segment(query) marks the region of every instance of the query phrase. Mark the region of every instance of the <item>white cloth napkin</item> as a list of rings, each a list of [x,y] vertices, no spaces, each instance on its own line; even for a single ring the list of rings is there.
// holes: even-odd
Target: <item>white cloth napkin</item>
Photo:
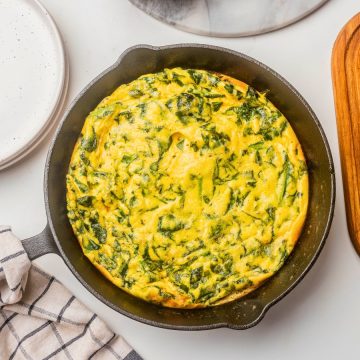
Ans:
[[[32,264],[29,259],[20,241],[14,236],[9,227],[0,226],[0,359],[75,359],[113,359],[138,360],[142,359],[121,336],[114,334],[97,315],[93,313],[74,297],[61,283]]]

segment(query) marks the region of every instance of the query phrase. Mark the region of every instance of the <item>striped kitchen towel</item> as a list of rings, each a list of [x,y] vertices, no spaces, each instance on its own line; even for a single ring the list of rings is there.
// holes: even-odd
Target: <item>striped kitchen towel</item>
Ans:
[[[114,334],[97,315],[93,313],[79,301],[58,281],[32,264],[29,259],[20,241],[14,236],[9,227],[0,226],[0,359],[75,359],[114,359],[137,360],[142,359],[121,336]]]

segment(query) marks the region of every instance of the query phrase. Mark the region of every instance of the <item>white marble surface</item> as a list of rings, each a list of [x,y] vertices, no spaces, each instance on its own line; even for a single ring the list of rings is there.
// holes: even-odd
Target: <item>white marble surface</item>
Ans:
[[[221,39],[207,38],[184,33],[166,26],[147,16],[124,0],[43,0],[44,4],[52,14],[61,29],[68,51],[71,69],[69,96],[69,101],[97,74],[115,61],[121,52],[129,46],[140,43],[159,45],[183,42],[193,42],[206,43],[228,47],[245,53],[256,58],[272,67],[286,78],[304,95],[322,122],[333,152],[337,176],[337,201],[334,220],[328,241],[318,261],[300,285],[285,298],[271,309],[259,325],[246,331],[234,331],[225,329],[197,332],[182,332],[154,328],[131,320],[109,309],[85,290],[70,272],[59,257],[50,254],[39,259],[35,262],[59,279],[88,306],[97,313],[116,331],[123,334],[146,360],[179,359],[293,359],[358,359],[360,312],[360,260],[352,248],[345,224],[344,205],[334,110],[333,106],[330,61],[332,45],[338,32],[348,19],[360,10],[359,0],[331,0],[320,10],[299,23],[285,29],[265,35],[239,39]],[[14,167],[0,173],[0,223],[11,225],[18,236],[24,238],[40,232],[45,225],[46,219],[42,190],[43,172],[49,138],[32,155]]]
[[[234,37],[264,33],[272,30],[281,28],[298,20],[317,9],[328,0],[219,0],[129,0],[134,4],[147,13],[168,24],[172,24],[178,28],[195,34]]]

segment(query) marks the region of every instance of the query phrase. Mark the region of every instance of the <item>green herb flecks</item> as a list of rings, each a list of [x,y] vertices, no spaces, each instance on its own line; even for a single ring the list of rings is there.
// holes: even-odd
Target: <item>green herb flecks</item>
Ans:
[[[216,292],[213,287],[205,287],[200,289],[199,297],[197,298],[197,302],[201,302],[201,303],[205,302],[214,296]]]
[[[152,259],[149,253],[149,246],[150,245],[146,244],[142,257],[143,257],[142,265],[147,273],[148,271],[153,272],[154,272],[159,269],[161,269],[163,265],[163,261],[162,260],[158,260]]]
[[[80,158],[82,161],[84,165],[88,166],[90,163],[89,159],[86,157],[85,152],[81,152],[80,154]]]
[[[77,201],[78,204],[85,207],[89,207],[92,206],[94,198],[96,198],[93,196],[85,196],[78,198]]]
[[[216,224],[211,227],[211,232],[210,230],[209,238],[215,241],[219,241],[218,240],[223,234],[224,229],[225,231],[226,225],[223,221],[221,221],[219,220]]]
[[[81,192],[86,192],[84,193],[88,192],[89,189],[87,185],[83,183],[75,177],[74,176],[74,180],[78,187]]]
[[[265,274],[269,272],[269,270],[267,269],[265,269],[258,265],[254,265],[250,263],[246,263],[247,266],[249,270],[250,270],[254,273],[261,274]]]
[[[230,137],[226,134],[222,132],[218,131],[217,131],[215,126],[211,126],[205,125],[201,127],[203,127],[205,131],[201,133],[202,138],[203,142],[202,150],[216,149],[217,148],[221,146],[223,146],[228,142],[230,141]]]
[[[129,207],[132,208],[137,204],[137,197],[134,195],[130,197],[129,202]]]
[[[262,149],[264,145],[264,142],[263,141],[259,141],[259,142],[254,143],[250,145],[249,144],[249,148],[253,149],[258,150]]]
[[[118,272],[120,276],[121,276],[124,280],[126,276],[128,271],[128,263],[124,261],[121,265]]]
[[[140,116],[142,119],[145,115],[147,107],[147,104],[145,103],[140,103],[142,104],[138,104],[136,107],[140,109]]]
[[[175,72],[173,72],[172,75],[172,80],[178,84],[179,86],[183,87],[184,85],[183,81],[179,78],[181,78],[184,76],[182,75],[181,75]]]
[[[298,171],[298,176],[300,179],[303,175],[307,174],[308,170],[307,168],[306,161],[302,160],[301,159]]]
[[[207,74],[208,80],[210,84],[211,85],[216,87],[220,81],[219,77],[218,77],[215,75],[208,72]]]
[[[144,93],[139,89],[136,88],[132,89],[128,92],[129,96],[133,97],[134,98],[138,98],[144,95]]]
[[[275,220],[275,216],[276,208],[274,207],[270,207],[266,209],[266,211],[268,215],[270,221],[274,222]]]
[[[231,210],[235,204],[236,202],[236,195],[235,197],[234,192],[232,188],[230,186],[229,190],[230,189],[229,199],[226,210],[225,209],[225,214],[229,212],[229,210]]]
[[[203,267],[201,266],[197,268],[196,268],[191,271],[190,280],[191,288],[195,288],[194,289],[198,287],[203,275]]]
[[[226,253],[224,253],[217,258],[215,262],[210,263],[210,268],[212,272],[218,275],[226,276],[232,273],[233,263],[233,258],[230,254]]]
[[[160,217],[158,223],[158,232],[167,237],[171,237],[172,233],[176,232],[184,228],[185,224],[177,219],[173,214],[169,214]]]
[[[240,106],[233,106],[227,109],[226,113],[228,114],[235,113],[237,118],[237,122],[235,122],[239,125],[243,125],[243,122],[249,123],[250,121],[256,113],[257,108],[251,105],[247,102],[243,102]],[[252,131],[251,127],[249,129]]]
[[[234,85],[233,85],[229,83],[225,83],[224,87],[226,91],[230,94],[233,94],[234,90]]]
[[[264,224],[266,224],[266,222],[262,219],[259,217],[253,215],[243,210],[242,211],[242,212],[251,218],[255,220],[257,220]]]
[[[181,139],[176,145],[178,149],[180,149],[182,152],[184,148],[184,139]]]
[[[202,78],[202,74],[199,72],[195,70],[189,69],[188,72],[193,81],[198,85],[199,84],[200,84]]]
[[[96,110],[96,118],[99,119],[103,119],[103,118],[108,116],[114,113],[114,110],[110,107],[103,107]]]
[[[213,102],[212,105],[212,110],[215,112],[217,112],[220,108],[222,106],[223,102]]]
[[[171,145],[172,141],[172,137],[170,137],[167,143],[159,140],[157,138],[158,152],[159,154],[158,161],[160,161],[166,152],[167,152]]]
[[[279,203],[281,203],[285,196],[288,185],[291,178],[291,173],[293,169],[293,167],[286,153],[283,168],[279,175],[280,192],[279,193]]]
[[[156,172],[158,169],[158,162],[154,162],[150,165],[150,169],[152,172]]]
[[[187,245],[186,247],[187,251],[185,252],[183,256],[185,257],[201,249],[205,248],[205,244],[203,240],[199,239],[195,239],[197,240],[197,243],[193,246]]]
[[[282,267],[289,255],[289,254],[286,247],[286,240],[283,240],[281,247],[279,250],[280,255],[279,262],[277,268],[278,269]]]
[[[136,154],[127,154],[123,155],[123,156],[121,160],[121,162],[126,164],[129,165],[138,158],[138,155]]]
[[[89,152],[90,152],[94,151],[97,147],[97,139],[96,134],[94,128],[92,128],[92,134],[86,137],[84,136],[81,141],[81,147],[85,150]]]
[[[134,122],[134,118],[132,112],[130,111],[122,111],[124,112],[120,112],[117,116],[115,116],[114,120],[118,123],[120,123],[120,121],[124,120],[130,123],[132,123]]]
[[[91,225],[91,227],[92,229],[96,238],[97,238],[100,243],[105,243],[107,238],[107,230],[98,223],[96,222]]]
[[[236,198],[236,205],[240,207],[242,207],[243,206],[246,199],[250,193],[250,191],[247,191],[243,194],[241,194],[239,193]]]
[[[281,136],[284,131],[287,127],[288,123],[285,119],[280,125],[279,128],[279,135]]]
[[[258,150],[256,150],[255,155],[255,162],[259,165],[261,166],[262,164],[262,158]]]
[[[208,92],[210,93],[205,93],[204,96],[205,97],[210,99],[223,98],[225,97],[225,95],[216,93],[212,93]]]
[[[106,255],[102,253],[99,253],[99,258],[98,262],[110,272],[115,269],[117,265],[115,260]]]
[[[259,95],[255,89],[250,86],[249,85],[246,93],[246,98],[249,99],[254,100],[258,99]]]
[[[229,159],[225,159],[217,158],[215,162],[212,179],[213,181],[214,186],[216,185],[220,185],[233,180],[237,179],[240,174]]]
[[[100,246],[92,240],[90,239],[84,242],[83,240],[83,245],[85,249],[91,251],[100,249]]]

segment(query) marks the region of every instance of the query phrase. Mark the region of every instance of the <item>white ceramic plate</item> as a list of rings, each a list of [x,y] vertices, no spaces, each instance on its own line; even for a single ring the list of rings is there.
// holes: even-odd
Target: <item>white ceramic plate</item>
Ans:
[[[68,66],[61,38],[54,21],[44,7],[36,0],[0,0],[0,170],[12,165],[33,150],[48,133],[55,121],[63,105],[66,95],[68,80]]]

